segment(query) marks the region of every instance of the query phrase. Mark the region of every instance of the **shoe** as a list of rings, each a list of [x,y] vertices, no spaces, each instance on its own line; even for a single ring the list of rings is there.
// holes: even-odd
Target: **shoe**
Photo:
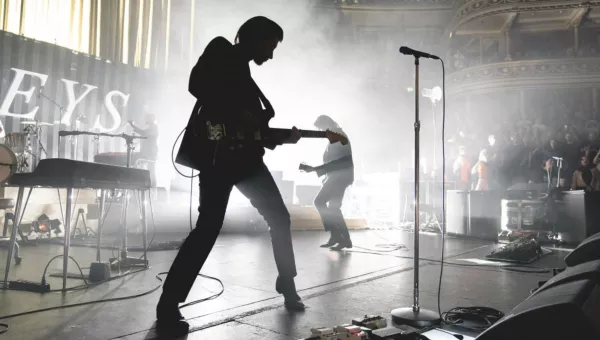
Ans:
[[[340,238],[341,240],[337,243],[338,244],[329,248],[332,250],[338,251],[346,248],[352,248],[353,246],[352,242],[350,238],[349,231],[346,229],[340,232]]]
[[[337,251],[341,250],[345,248],[352,248],[352,246],[353,246],[351,242],[340,242],[334,246],[333,246],[328,249],[332,250]]]
[[[183,336],[189,333],[189,325],[181,314],[178,307],[178,303],[165,302],[162,297],[157,306],[157,316],[156,329],[158,334],[162,336],[177,337]]]
[[[333,246],[337,243],[338,243],[338,236],[336,232],[332,230],[331,233],[331,235],[328,241],[320,246],[322,248],[327,248]]]
[[[169,321],[165,321],[157,320],[156,327],[156,331],[158,335],[162,337],[175,338],[182,337],[189,334],[189,324],[185,320]]]
[[[301,297],[297,294],[293,278],[291,279],[283,279],[278,276],[276,283],[276,291],[280,294],[284,295],[285,300],[284,305],[287,309],[291,310],[300,311],[305,309],[305,305],[301,301]]]
[[[293,311],[304,311],[306,308],[302,301],[297,301],[285,300],[284,305],[286,308],[287,309]]]

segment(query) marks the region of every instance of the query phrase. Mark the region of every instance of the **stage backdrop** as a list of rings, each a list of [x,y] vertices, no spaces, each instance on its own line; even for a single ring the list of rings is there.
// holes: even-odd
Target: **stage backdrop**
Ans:
[[[70,137],[59,137],[58,132],[62,130],[79,130],[114,133],[126,132],[124,125],[127,121],[133,119],[142,127],[145,110],[152,114],[151,102],[156,102],[155,82],[154,71],[108,61],[50,44],[29,39],[0,31],[0,68],[1,72],[0,93],[0,120],[3,126],[3,133],[21,132],[25,126],[20,122],[33,120],[54,124],[43,128],[42,142],[47,151],[48,157],[72,158],[73,152]],[[123,139],[103,137],[97,142],[90,136],[78,136],[77,159],[91,161],[95,153],[122,151],[126,150]]]

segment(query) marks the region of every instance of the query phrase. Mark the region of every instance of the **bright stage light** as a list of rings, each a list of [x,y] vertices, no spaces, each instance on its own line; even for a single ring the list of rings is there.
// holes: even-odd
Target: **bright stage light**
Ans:
[[[421,96],[428,98],[434,103],[435,103],[441,100],[443,95],[442,90],[439,86],[435,86],[435,87],[431,89],[423,88],[421,92]]]

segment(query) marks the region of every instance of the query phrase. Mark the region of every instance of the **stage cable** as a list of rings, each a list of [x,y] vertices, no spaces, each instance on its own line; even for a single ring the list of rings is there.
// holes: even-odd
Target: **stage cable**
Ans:
[[[189,222],[190,232],[194,231],[193,230],[192,212],[193,200],[193,181],[195,177],[199,177],[199,173],[196,175],[194,175],[194,169],[191,169],[191,174],[189,177],[178,170],[175,160],[175,148],[179,140],[188,128],[189,122],[186,126],[179,134],[172,146],[171,158],[172,164],[177,173],[183,177],[190,179],[190,191],[189,214]],[[211,276],[199,273],[198,276],[212,280],[218,282],[221,286],[221,291],[207,298],[196,300],[180,306],[180,308],[184,308],[190,306],[203,302],[217,298],[224,293],[225,289],[224,285],[222,281],[216,277]],[[169,274],[166,272],[162,273],[159,273],[159,275],[164,274]]]
[[[500,269],[503,270],[520,273],[528,273],[541,274],[552,273],[553,269],[551,268],[536,267],[532,266],[509,264],[511,265],[496,265],[484,264],[462,263],[450,262],[444,261],[444,265],[449,265],[463,267],[486,268]],[[387,256],[399,258],[404,259],[409,259],[413,260],[415,258],[412,256],[406,256],[390,254],[385,252],[379,251],[366,251],[346,249],[345,252],[369,254],[383,256]],[[419,257],[420,260],[435,263],[442,263],[442,261],[430,258]]]
[[[442,98],[443,102],[442,113],[442,202],[442,240],[441,251],[440,270],[437,295],[437,305],[438,311],[443,323],[479,332],[483,331],[490,327],[504,316],[504,313],[495,309],[488,307],[455,307],[444,313],[441,312],[441,294],[443,277],[446,227],[446,196],[445,185],[446,181],[445,142],[446,106],[445,77],[445,65],[443,59],[440,58],[442,69]],[[483,325],[479,327],[471,327],[464,325],[464,321],[476,321]]]
[[[179,134],[172,146],[171,158],[172,164],[177,173],[183,177],[192,179],[196,176],[193,175],[193,168],[192,171],[192,175],[190,176],[186,175],[179,171],[176,164],[175,159],[175,150],[177,143],[187,129],[187,125]]]
[[[442,130],[441,134],[442,146],[442,218],[441,228],[442,234],[441,257],[440,270],[437,295],[437,305],[438,313],[442,318],[441,305],[441,293],[443,276],[445,247],[446,221],[446,191],[445,187],[446,181],[446,163],[445,140],[446,109],[445,75],[445,65],[443,59],[440,58],[442,69]]]

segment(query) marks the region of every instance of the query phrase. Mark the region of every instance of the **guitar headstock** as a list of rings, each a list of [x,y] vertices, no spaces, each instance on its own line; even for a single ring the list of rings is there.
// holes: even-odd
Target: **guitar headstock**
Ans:
[[[299,166],[299,170],[302,171],[306,171],[310,168],[309,167],[306,163],[301,163]]]
[[[328,130],[326,130],[326,137],[329,141],[332,144],[338,142],[339,142],[343,145],[347,145],[348,144],[348,140],[347,137],[341,134]]]

